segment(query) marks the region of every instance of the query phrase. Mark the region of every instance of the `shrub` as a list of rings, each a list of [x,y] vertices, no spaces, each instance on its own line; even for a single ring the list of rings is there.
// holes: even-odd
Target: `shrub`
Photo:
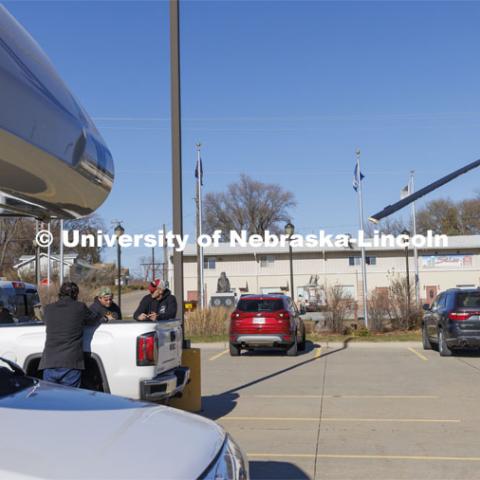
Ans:
[[[335,284],[327,288],[326,298],[328,311],[327,316],[328,325],[332,332],[337,333],[342,333],[344,330],[344,321],[352,312],[354,308],[354,301],[351,295],[349,295],[341,285]]]
[[[368,299],[369,326],[372,331],[381,332],[387,329],[386,321],[390,322],[392,316],[388,288],[378,288],[372,291]]]
[[[38,290],[42,306],[52,303],[58,300],[58,294],[60,286],[57,282],[51,284],[49,288],[46,286],[39,286]],[[89,305],[93,302],[96,292],[96,287],[86,284],[78,284],[79,288],[79,300]]]
[[[224,308],[218,307],[216,308],[207,308],[202,310],[200,309],[185,314],[185,321],[184,325],[187,338],[190,336],[203,336],[207,337],[214,336],[223,336],[228,334],[229,318],[230,311]]]

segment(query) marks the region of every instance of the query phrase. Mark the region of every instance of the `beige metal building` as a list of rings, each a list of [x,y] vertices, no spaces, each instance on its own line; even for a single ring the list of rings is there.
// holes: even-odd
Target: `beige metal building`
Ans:
[[[218,247],[204,248],[205,284],[207,301],[216,291],[218,277],[221,272],[225,272],[230,281],[231,288],[238,294],[247,293],[289,292],[289,280],[290,276],[288,248],[273,248],[231,247],[227,244],[222,244]],[[448,247],[418,250],[420,296],[423,303],[431,301],[438,291],[453,287],[475,287],[480,285],[480,235],[478,236],[449,236]],[[293,248],[293,264],[295,296],[302,295],[307,285],[316,279],[320,287],[335,284],[343,286],[360,304],[362,295],[361,254],[360,249],[340,248],[315,249],[309,248]],[[373,250],[367,250],[367,285],[369,293],[376,288],[389,286],[390,279],[395,276],[406,276],[406,257],[404,249],[392,248],[380,248]],[[197,299],[197,274],[195,245],[188,245],[184,253],[184,298],[192,300]],[[409,260],[410,277],[413,285],[415,273],[413,251],[409,250]]]

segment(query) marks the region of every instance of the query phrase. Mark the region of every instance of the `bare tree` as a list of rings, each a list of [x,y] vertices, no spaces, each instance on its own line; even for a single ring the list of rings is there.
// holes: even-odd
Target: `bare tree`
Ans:
[[[282,223],[290,220],[289,209],[296,205],[293,193],[284,190],[280,185],[263,183],[255,180],[246,175],[242,175],[239,181],[228,185],[226,192],[212,193],[207,193],[204,200],[204,232],[211,234],[216,230],[221,230],[227,238],[230,230],[240,231],[245,230],[250,234],[258,234],[263,235],[267,229],[273,233],[279,233],[284,230]]]
[[[326,294],[329,328],[336,333],[343,333],[344,329],[344,320],[353,312],[354,306],[354,302],[353,297],[340,285],[336,284],[328,287]]]
[[[480,234],[480,198],[478,195],[477,198],[463,200],[457,204],[459,215],[459,230],[461,234],[469,235],[470,234]]]
[[[439,199],[428,202],[425,207],[418,211],[416,216],[417,224],[417,232],[425,235],[428,230],[432,230],[434,233],[438,234],[457,235],[461,233],[458,206],[450,199]]]
[[[389,302],[389,315],[392,329],[410,329],[418,327],[421,319],[421,312],[419,308],[412,299],[414,298],[414,287],[411,281],[409,284],[410,292],[408,289],[406,277],[394,273],[388,274],[389,280],[388,294]],[[410,304],[408,301],[408,296],[410,299]]]
[[[388,234],[397,235],[401,234],[405,230],[410,230],[411,227],[409,222],[404,221],[402,218],[393,219],[389,218],[385,218],[375,225],[371,223],[365,224],[365,230],[366,236],[370,237],[373,236],[374,231],[378,231],[383,234]]]
[[[30,219],[22,217],[0,217],[0,276],[12,277],[12,268],[20,256],[24,254],[31,254],[34,250],[33,244],[34,234],[34,222]]]
[[[97,214],[95,214],[76,220],[69,220],[64,222],[64,230],[79,230],[80,234],[91,234],[96,235],[98,230],[106,233],[107,230],[103,221]],[[92,247],[88,246],[84,247],[80,246],[73,249],[72,250],[79,254],[79,257],[91,263],[97,263],[101,261],[101,254],[103,250],[103,247]]]
[[[375,288],[370,294],[368,300],[368,311],[371,331],[382,332],[387,326],[385,321],[391,321],[392,315],[392,307],[390,301],[389,288]]]
[[[10,278],[14,278],[13,266],[18,260],[21,255],[35,254],[33,243],[35,236],[35,220],[24,217],[0,217],[0,276],[5,276]],[[103,221],[96,214],[79,220],[73,220],[65,221],[64,228],[66,230],[78,229],[81,234],[96,234],[98,229],[105,232]],[[79,247],[68,249],[64,251],[78,253],[81,258],[95,264],[100,261],[101,257],[102,248],[98,247]],[[58,253],[59,249],[60,235],[59,236],[60,222],[57,220],[51,220],[51,231],[53,235],[52,253]]]

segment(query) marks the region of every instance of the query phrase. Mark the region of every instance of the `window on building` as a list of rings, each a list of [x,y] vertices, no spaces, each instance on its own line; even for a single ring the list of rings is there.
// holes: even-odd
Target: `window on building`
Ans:
[[[214,257],[205,257],[204,260],[204,269],[215,269],[216,267],[216,258]]]
[[[356,266],[361,265],[361,257],[359,256],[352,256],[348,258],[349,262],[349,266]],[[374,256],[366,256],[366,264],[369,265],[376,265],[376,257]]]
[[[272,255],[264,255],[260,256],[260,266],[263,268],[272,266],[274,262],[274,256]]]

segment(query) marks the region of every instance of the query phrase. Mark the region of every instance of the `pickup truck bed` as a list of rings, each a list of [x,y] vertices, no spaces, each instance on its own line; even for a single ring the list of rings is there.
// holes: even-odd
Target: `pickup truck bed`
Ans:
[[[86,369],[83,376],[83,387],[135,399],[162,401],[182,392],[189,379],[189,369],[181,366],[182,345],[183,341],[180,320],[175,320],[155,322],[118,321],[100,324],[96,327],[86,327],[84,338],[84,350],[86,357]],[[41,324],[0,325],[0,356],[11,360],[22,366],[28,375],[41,377],[41,373],[37,369],[45,342],[45,326]]]

